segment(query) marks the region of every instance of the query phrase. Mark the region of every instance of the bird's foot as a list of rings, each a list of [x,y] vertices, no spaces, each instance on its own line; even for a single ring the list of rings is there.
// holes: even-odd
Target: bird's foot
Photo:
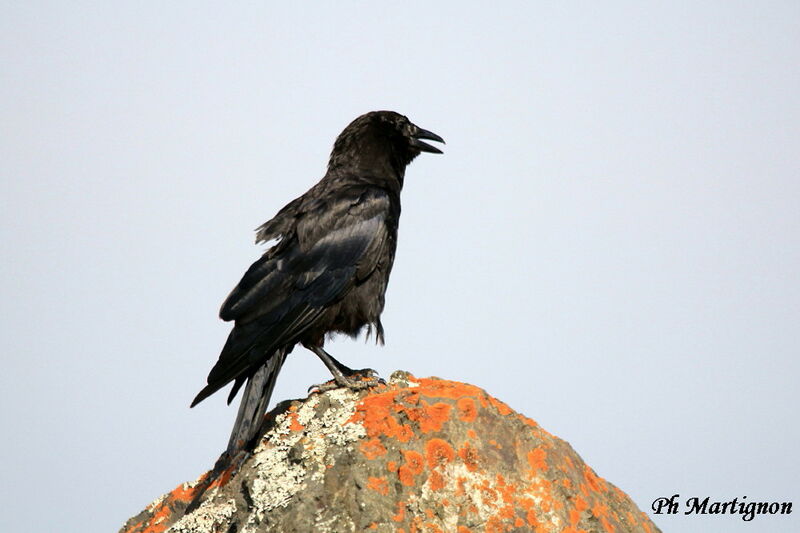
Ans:
[[[324,383],[316,385],[312,385],[309,389],[309,393],[320,393],[342,387],[357,391],[385,384],[385,382],[374,369],[367,368],[358,370],[351,370],[345,374],[344,372],[338,373],[334,373],[334,379]]]

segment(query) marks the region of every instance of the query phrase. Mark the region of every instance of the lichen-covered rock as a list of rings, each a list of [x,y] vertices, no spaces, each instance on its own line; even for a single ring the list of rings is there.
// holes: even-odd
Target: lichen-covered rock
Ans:
[[[316,394],[272,412],[267,431],[253,452],[224,469],[218,468],[156,500],[122,528],[121,533],[202,532],[240,533],[263,532],[457,532],[561,532],[642,532],[653,533],[659,531],[644,513],[638,510],[626,494],[594,473],[569,445],[475,386],[433,378],[421,379],[396,371],[387,385],[359,393],[342,389]]]

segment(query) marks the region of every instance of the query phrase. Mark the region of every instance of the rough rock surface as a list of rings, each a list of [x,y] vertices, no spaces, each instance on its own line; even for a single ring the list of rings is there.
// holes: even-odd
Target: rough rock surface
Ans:
[[[242,533],[271,532],[493,532],[658,532],[657,528],[624,492],[595,474],[567,443],[548,433],[532,420],[511,410],[507,405],[474,386],[434,378],[420,379],[396,371],[387,385],[359,393],[338,389],[281,405],[267,416],[266,432],[252,453],[224,469],[219,467],[157,499],[122,528],[122,533],[199,532]]]

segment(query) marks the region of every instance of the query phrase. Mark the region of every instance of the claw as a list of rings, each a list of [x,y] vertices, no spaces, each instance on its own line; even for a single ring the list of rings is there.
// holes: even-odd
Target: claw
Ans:
[[[357,370],[348,375],[343,374],[339,376],[335,376],[333,380],[324,383],[312,385],[308,389],[308,394],[316,394],[342,387],[357,391],[366,389],[381,385],[387,384],[374,369],[367,368],[365,369]]]
[[[308,388],[308,394],[320,394],[334,389],[339,388],[339,384],[332,380],[327,382],[313,385]]]
[[[337,385],[331,381],[329,382],[314,384],[310,385],[307,390],[307,394],[311,395],[314,394],[319,394],[328,390],[331,390],[330,386],[332,382],[334,386],[334,389]]]

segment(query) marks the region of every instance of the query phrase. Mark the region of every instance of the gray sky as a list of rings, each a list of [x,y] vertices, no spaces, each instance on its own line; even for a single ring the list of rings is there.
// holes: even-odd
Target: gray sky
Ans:
[[[570,443],[599,474],[626,491],[644,511],[659,496],[791,501],[798,507],[798,348],[800,344],[800,6],[797,2],[615,3],[508,3],[489,8],[463,2],[404,2],[393,7],[339,2],[327,7],[209,3],[3,3],[0,7],[0,208],[3,372],[1,376],[3,482],[0,486],[0,531],[113,531],[157,496],[208,469],[224,447],[236,413],[219,394],[189,410],[230,328],[216,318],[218,306],[261,250],[253,245],[253,229],[322,177],[332,140],[357,114],[392,108],[447,139],[444,156],[421,155],[407,171],[398,255],[387,296],[385,348],[342,339],[331,346],[332,353],[351,366],[445,377],[478,384]],[[655,517],[665,532],[786,531],[800,527],[799,509],[790,517]],[[329,376],[315,356],[298,348],[285,365],[273,399],[305,396],[306,387]]]

